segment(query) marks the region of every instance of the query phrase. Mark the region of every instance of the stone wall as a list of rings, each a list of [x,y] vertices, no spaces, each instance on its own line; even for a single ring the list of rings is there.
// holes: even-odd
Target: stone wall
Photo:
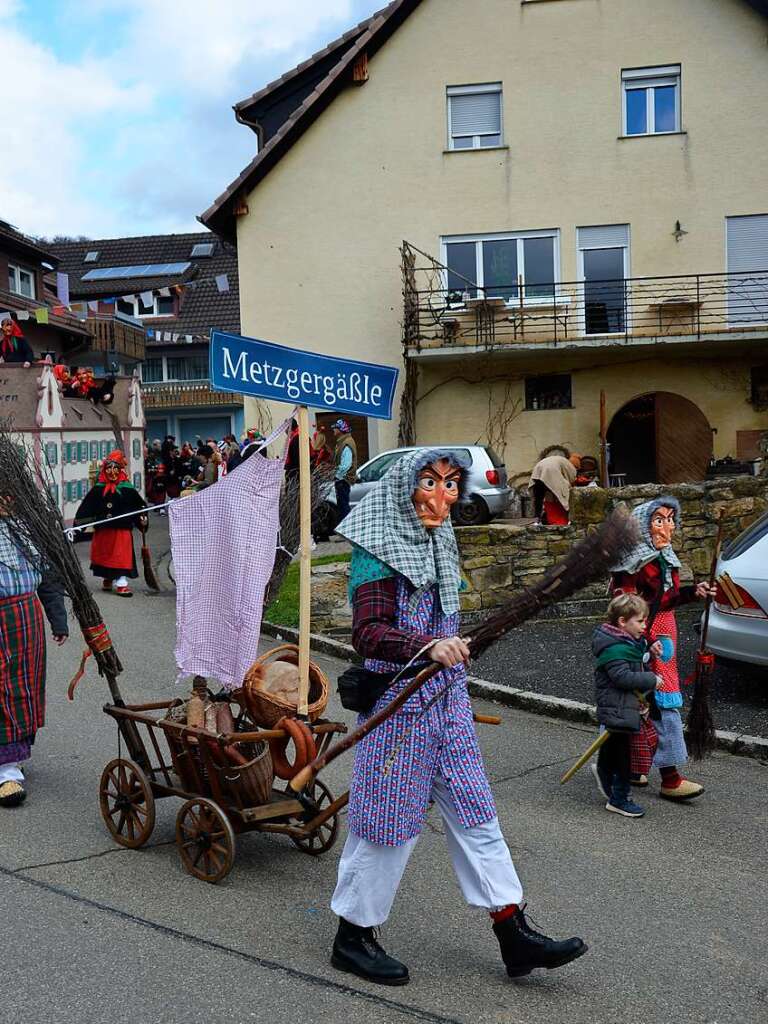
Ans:
[[[681,502],[683,527],[676,535],[675,547],[683,564],[683,577],[701,577],[708,573],[717,532],[717,518],[722,512],[726,517],[725,538],[733,538],[768,508],[768,479],[745,476],[692,484],[668,486],[648,485],[611,489],[587,488],[574,491],[572,497],[572,525],[568,527],[535,528],[531,525],[519,526],[504,523],[458,530],[456,534],[468,589],[462,594],[462,608],[469,613],[500,605],[511,590],[519,589],[535,581],[592,527],[602,522],[610,512],[620,504],[634,506],[664,494],[674,495]],[[605,593],[605,584],[598,584],[590,591],[595,596]]]

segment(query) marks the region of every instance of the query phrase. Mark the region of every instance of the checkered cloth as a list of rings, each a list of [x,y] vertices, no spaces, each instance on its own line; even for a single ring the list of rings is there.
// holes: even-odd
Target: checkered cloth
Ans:
[[[407,454],[398,460],[337,528],[337,532],[405,577],[417,590],[437,583],[443,614],[450,615],[459,610],[458,592],[460,584],[458,551],[451,521],[447,520],[437,529],[427,530],[417,516],[412,500],[419,470],[443,457],[463,469],[468,468],[457,458],[456,453],[421,449]]]
[[[201,675],[228,688],[239,688],[257,653],[265,589],[273,569],[278,540],[280,487],[283,475],[282,459],[269,460],[257,453],[220,481],[195,495],[172,504],[169,511],[171,540],[177,590],[177,628],[176,661],[182,675]]]
[[[37,567],[30,562],[25,553],[15,541],[7,522],[0,518],[0,598],[7,598],[19,596],[35,592],[41,583],[42,576]]]
[[[34,593],[0,600],[0,745],[13,744],[30,739],[44,723],[45,711],[45,639],[42,607]]]

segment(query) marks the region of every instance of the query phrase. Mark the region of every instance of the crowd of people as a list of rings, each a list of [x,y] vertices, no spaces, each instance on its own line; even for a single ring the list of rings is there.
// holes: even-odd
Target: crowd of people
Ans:
[[[263,446],[266,438],[258,431],[251,428],[242,434],[239,440],[232,434],[227,434],[220,440],[210,437],[205,440],[198,436],[194,443],[185,440],[180,447],[172,434],[145,443],[144,455],[147,499],[152,505],[161,505],[187,491],[202,489],[215,483]],[[310,469],[325,475],[334,485],[339,522],[346,517],[350,508],[350,490],[356,476],[358,464],[357,447],[348,421],[340,417],[327,429],[318,424],[309,442]],[[298,474],[300,457],[299,426],[293,418],[287,429],[285,471],[287,476]]]

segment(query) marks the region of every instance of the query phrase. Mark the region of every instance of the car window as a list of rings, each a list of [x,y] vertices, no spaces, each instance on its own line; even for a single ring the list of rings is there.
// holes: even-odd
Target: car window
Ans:
[[[766,513],[743,532],[724,549],[722,556],[722,560],[727,561],[735,558],[743,554],[747,551],[756,543],[768,534],[768,513]]]
[[[404,452],[392,452],[383,455],[375,459],[361,470],[358,475],[360,480],[367,483],[378,481],[395,462],[405,454]]]

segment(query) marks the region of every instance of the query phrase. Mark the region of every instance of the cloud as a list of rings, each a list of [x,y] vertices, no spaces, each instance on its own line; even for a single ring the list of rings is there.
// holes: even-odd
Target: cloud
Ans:
[[[3,123],[7,157],[0,163],[0,216],[32,234],[68,233],[101,236],[196,229],[195,219],[254,156],[256,136],[235,121],[230,107],[306,57],[380,5],[373,0],[181,0],[73,0],[53,5],[50,21],[32,37],[20,0],[0,0],[0,19],[3,31],[3,104],[15,114]]]

